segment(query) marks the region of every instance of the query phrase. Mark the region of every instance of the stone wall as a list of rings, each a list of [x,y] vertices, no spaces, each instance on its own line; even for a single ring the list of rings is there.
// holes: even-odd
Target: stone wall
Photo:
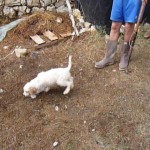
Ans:
[[[29,14],[39,11],[43,12],[44,11],[50,11],[63,12],[68,11],[66,4],[66,0],[0,0],[0,16],[6,16],[10,18],[21,17],[22,15]],[[72,0],[70,1],[73,2]]]

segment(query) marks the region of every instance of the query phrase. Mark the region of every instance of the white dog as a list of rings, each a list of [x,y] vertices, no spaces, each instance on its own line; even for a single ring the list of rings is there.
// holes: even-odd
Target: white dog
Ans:
[[[23,89],[23,94],[25,97],[29,96],[33,99],[36,98],[36,97],[39,93],[44,91],[47,92],[51,89],[58,86],[65,87],[66,87],[65,92],[64,90],[63,94],[68,94],[73,87],[74,86],[73,81],[73,77],[71,75],[70,70],[72,65],[71,58],[72,60],[72,56],[69,56],[69,62],[68,67],[64,68],[58,68],[47,70],[49,71],[39,73],[36,78],[35,78],[26,84]]]

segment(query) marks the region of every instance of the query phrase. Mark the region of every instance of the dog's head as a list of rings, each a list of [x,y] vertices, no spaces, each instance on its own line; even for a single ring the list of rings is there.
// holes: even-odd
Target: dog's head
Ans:
[[[24,86],[23,90],[24,90],[23,94],[25,97],[29,97],[29,95],[32,99],[36,98],[37,91],[37,87],[36,89],[35,87],[30,85],[30,83],[28,83]]]

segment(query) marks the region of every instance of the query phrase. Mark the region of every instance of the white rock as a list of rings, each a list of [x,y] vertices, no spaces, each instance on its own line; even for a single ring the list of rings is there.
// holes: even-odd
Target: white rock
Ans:
[[[51,4],[51,1],[49,0],[43,0],[41,1],[40,1],[42,6],[47,6]]]
[[[95,129],[92,129],[92,132],[95,132]]]
[[[27,49],[19,47],[16,47],[15,50],[14,50],[17,57],[24,57],[27,53]]]
[[[81,17],[81,13],[79,9],[74,9],[73,11],[73,15],[78,19],[82,18]]]
[[[23,65],[20,65],[19,68],[22,69]]]
[[[0,89],[0,94],[4,92],[4,90],[2,89]]]
[[[31,12],[33,13],[38,11],[41,10],[37,7],[33,7]]]
[[[83,18],[80,18],[79,21],[80,23],[84,23],[85,22]]]
[[[57,17],[56,22],[58,23],[62,23],[63,21],[61,17]]]
[[[53,147],[59,146],[57,145],[60,144],[56,141],[53,143]]]
[[[27,7],[26,12],[27,14],[30,13],[31,9]]]
[[[23,12],[24,14],[27,8],[27,6],[20,6],[19,9],[19,11]]]
[[[5,46],[2,48],[7,49],[8,49],[9,46]]]
[[[56,12],[55,6],[48,6],[46,10],[52,12]]]
[[[55,106],[55,110],[58,111],[59,111],[59,107],[57,106]]]
[[[111,70],[114,72],[116,72],[116,69]]]
[[[68,8],[63,5],[59,7],[58,7],[56,11],[59,12],[68,12]]]
[[[17,6],[13,7],[14,10],[17,11],[19,10],[19,6]]]
[[[86,28],[82,28],[81,30],[80,28],[79,34],[81,34],[85,32],[86,32]]]
[[[4,6],[4,7],[3,11],[4,15],[9,16],[9,18],[14,18],[12,17],[16,14],[15,13],[14,9],[10,7]]]
[[[20,11],[19,10],[18,15],[19,17],[23,16],[24,13]]]
[[[150,27],[150,24],[149,23],[145,23],[144,26],[145,27]]]
[[[87,22],[84,22],[85,29],[86,27],[87,29],[90,28],[91,23]]]
[[[90,29],[91,33],[92,32],[96,31],[96,29],[94,25],[92,25]]]

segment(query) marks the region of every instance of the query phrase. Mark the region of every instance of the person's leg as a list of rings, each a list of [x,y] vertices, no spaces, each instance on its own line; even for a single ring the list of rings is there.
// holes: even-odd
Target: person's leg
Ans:
[[[129,53],[130,47],[129,43],[131,39],[132,34],[134,29],[134,25],[136,24],[133,23],[125,23],[125,29],[124,42],[122,48],[121,59],[119,65],[119,70],[125,70],[128,64],[129,57]]]
[[[112,25],[111,26],[110,38],[109,40],[106,44],[106,49],[105,56],[101,61],[97,62],[96,61],[95,67],[98,68],[104,68],[106,66],[114,63],[114,59],[113,58],[115,54],[115,52],[117,48],[118,40],[120,29],[121,26],[123,21],[124,21],[122,9],[122,1],[120,0],[113,0],[113,4],[111,14]]]
[[[122,22],[112,22],[111,30],[110,35],[110,41],[118,41],[119,36],[120,32],[120,27],[121,29]]]
[[[96,61],[95,67],[100,69],[103,68],[108,65],[114,64],[114,59],[113,59],[115,54],[116,48],[117,50],[118,39],[120,31],[120,28],[122,24],[121,22],[112,22],[112,25],[110,34],[110,38],[106,45],[106,51],[105,56],[101,61],[97,62]]]
[[[141,4],[141,0],[136,0],[138,1],[132,0],[127,0],[129,1],[124,1],[123,5],[124,19],[126,23],[125,24],[125,28],[124,43],[122,49],[121,59],[119,65],[119,70],[126,70],[126,68],[127,68],[130,55],[129,53],[130,47],[129,43],[131,39],[132,34],[134,29],[134,26],[138,18],[139,13]]]
[[[132,34],[133,34],[135,23],[125,23],[125,29],[124,42],[129,42],[131,39]]]

